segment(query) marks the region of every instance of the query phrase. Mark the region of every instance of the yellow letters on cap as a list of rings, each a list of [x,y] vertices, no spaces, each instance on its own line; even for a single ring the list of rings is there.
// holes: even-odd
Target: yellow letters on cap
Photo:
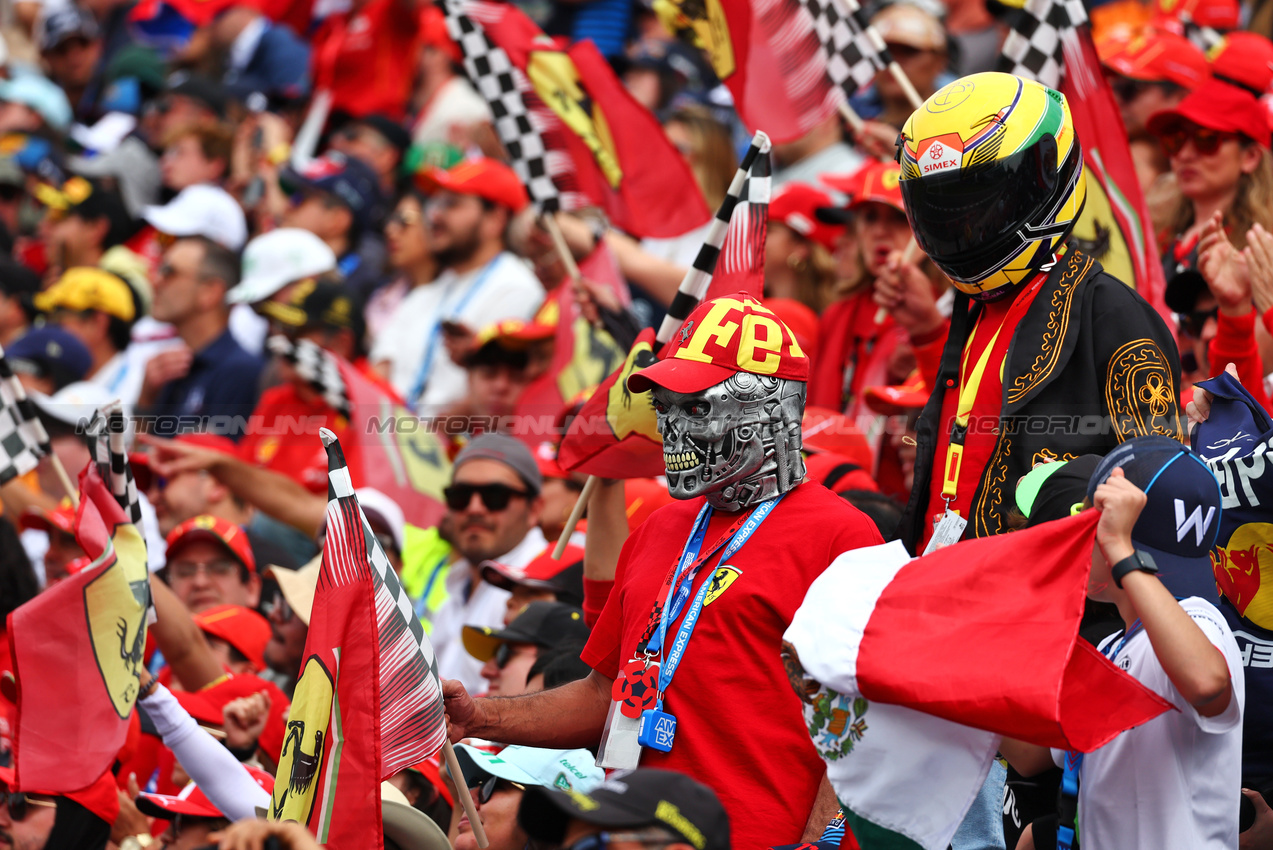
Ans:
[[[773,374],[779,369],[784,341],[784,331],[775,314],[756,301],[721,298],[716,300],[693,333],[687,345],[673,353],[675,358],[709,363],[715,360],[703,351],[709,341],[714,338],[720,347],[727,349],[740,323],[722,320],[733,310],[745,311],[741,323],[742,335],[739,341],[736,364],[739,369],[756,374]],[[787,334],[787,353],[793,357],[802,358],[806,356],[796,341],[794,334]]]

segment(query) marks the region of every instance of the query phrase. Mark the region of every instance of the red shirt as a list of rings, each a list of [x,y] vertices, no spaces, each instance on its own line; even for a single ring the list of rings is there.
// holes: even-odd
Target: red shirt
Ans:
[[[807,404],[846,412],[852,419],[865,410],[861,403],[861,391],[867,386],[888,384],[887,368],[890,355],[905,335],[889,316],[879,325],[875,320],[878,308],[873,299],[873,286],[867,285],[828,308],[820,320],[818,342],[812,362]]]
[[[986,304],[965,345],[958,386],[947,387],[943,402],[928,503],[930,518],[935,521],[945,512],[946,505],[942,494],[946,471],[951,428],[956,416],[960,393],[989,345],[994,344],[972,403],[955,495],[948,507],[966,519],[970,514],[969,509],[984,470],[991,460],[998,438],[998,425],[1003,407],[1002,374],[1009,346],[1016,328],[1047,278],[1047,274],[1040,274],[1015,298]],[[932,521],[925,525],[919,551],[923,551],[934,530]]]
[[[671,753],[643,750],[641,766],[679,770],[715,789],[730,817],[733,847],[743,850],[799,842],[825,769],[804,723],[800,702],[791,687],[780,656],[782,637],[812,581],[843,551],[882,542],[873,521],[822,486],[808,481],[790,492],[728,563],[739,575],[703,610],[666,695],[664,709],[677,717],[677,730]],[[669,570],[681,554],[703,499],[665,505],[634,531],[623,547],[612,591],[581,658],[605,677],[614,678],[634,653]],[[718,539],[739,516],[716,513],[709,524],[703,549]],[[715,573],[719,553],[698,570],[693,592]]]
[[[246,463],[275,471],[294,479],[315,493],[325,493],[327,489],[327,465],[326,452],[317,437],[319,426],[331,429],[341,441],[347,457],[356,447],[344,438],[349,421],[320,399],[313,401],[302,400],[293,384],[284,382],[263,392],[253,413],[250,426],[239,444],[239,456]]]
[[[418,58],[421,15],[408,0],[368,0],[361,8],[327,18],[314,35],[312,53],[314,89],[332,91],[332,109],[359,117],[379,112],[395,120],[402,120],[410,96]]]

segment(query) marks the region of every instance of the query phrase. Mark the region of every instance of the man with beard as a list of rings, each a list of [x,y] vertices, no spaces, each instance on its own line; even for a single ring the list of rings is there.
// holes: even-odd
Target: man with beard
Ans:
[[[503,628],[509,592],[483,580],[482,564],[493,559],[513,569],[523,568],[545,549],[547,542],[538,526],[542,505],[542,474],[528,448],[515,438],[497,434],[484,434],[471,441],[455,458],[451,483],[444,491],[447,508],[443,523],[451,528],[453,546],[462,558],[451,564],[444,581],[448,595],[433,617],[432,640],[442,675],[462,681],[466,687],[484,691],[486,686],[481,674],[483,663],[466,652],[461,635],[464,626]]]
[[[629,377],[626,388],[635,393],[651,390],[663,445],[669,492],[680,502],[658,509],[623,545],[612,590],[581,657],[593,669],[589,677],[542,692],[509,698],[473,700],[456,681],[442,682],[452,740],[469,736],[542,747],[598,746],[602,767],[653,767],[681,771],[715,790],[734,824],[733,846],[746,849],[816,839],[835,813],[835,802],[794,692],[782,689],[781,637],[811,582],[841,553],[882,540],[871,519],[805,475],[801,427],[810,362],[788,327],[759,302],[741,294],[707,301],[694,311],[674,336],[663,359]],[[783,776],[784,793],[774,794],[774,776]]]
[[[397,392],[420,412],[434,411],[461,400],[467,394],[466,372],[450,358],[450,349],[462,349],[476,330],[504,319],[530,320],[544,298],[544,291],[527,264],[507,251],[505,234],[510,219],[528,205],[525,189],[510,167],[489,159],[464,160],[450,170],[432,169],[421,178],[430,194],[424,208],[432,252],[441,272],[433,282],[413,288],[375,341],[370,360]]]

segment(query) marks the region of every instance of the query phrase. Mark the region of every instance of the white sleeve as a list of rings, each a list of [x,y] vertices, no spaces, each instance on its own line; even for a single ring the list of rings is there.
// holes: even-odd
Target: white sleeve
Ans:
[[[270,796],[231,753],[189,715],[167,688],[160,684],[150,696],[140,701],[168,748],[172,750],[186,772],[214,806],[232,821],[256,817],[256,808],[269,806]]]
[[[1220,612],[1208,602],[1199,598],[1192,597],[1181,601],[1181,605],[1210,641],[1224,657],[1228,668],[1232,692],[1229,704],[1221,714],[1211,717],[1203,717],[1190,705],[1184,704],[1179,706],[1203,732],[1214,734],[1227,732],[1241,725],[1245,692],[1245,673],[1240,650],[1232,633]]]

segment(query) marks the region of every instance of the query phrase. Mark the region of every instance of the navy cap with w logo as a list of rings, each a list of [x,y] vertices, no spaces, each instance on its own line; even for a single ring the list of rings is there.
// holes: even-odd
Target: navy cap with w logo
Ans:
[[[1148,500],[1131,535],[1136,547],[1149,552],[1159,568],[1161,581],[1178,597],[1197,596],[1215,602],[1219,597],[1209,556],[1218,535],[1222,510],[1220,489],[1214,474],[1198,455],[1176,440],[1162,436],[1146,436],[1130,440],[1117,447],[1102,459],[1089,481],[1087,494],[1090,498],[1116,467],[1121,467],[1126,478],[1146,493]]]

